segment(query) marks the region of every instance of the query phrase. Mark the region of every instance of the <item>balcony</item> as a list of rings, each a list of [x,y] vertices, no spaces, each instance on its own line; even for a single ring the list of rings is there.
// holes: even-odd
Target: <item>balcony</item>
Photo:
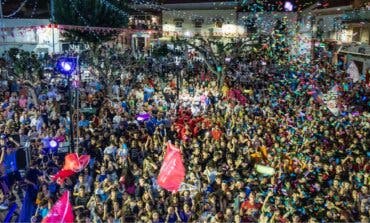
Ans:
[[[370,10],[364,9],[359,9],[361,10],[346,11],[343,16],[342,19],[343,23],[366,23],[370,22]]]

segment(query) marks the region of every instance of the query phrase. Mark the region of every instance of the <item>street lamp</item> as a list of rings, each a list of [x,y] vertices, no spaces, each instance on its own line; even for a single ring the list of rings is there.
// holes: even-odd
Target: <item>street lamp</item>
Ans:
[[[73,73],[77,70],[78,63],[78,59],[75,57],[61,57],[57,60],[56,67],[56,71],[68,77],[67,84],[68,91],[69,97],[69,105],[70,125],[70,148],[71,152],[74,152],[74,145],[73,124],[73,102],[72,98],[71,81],[71,77]]]

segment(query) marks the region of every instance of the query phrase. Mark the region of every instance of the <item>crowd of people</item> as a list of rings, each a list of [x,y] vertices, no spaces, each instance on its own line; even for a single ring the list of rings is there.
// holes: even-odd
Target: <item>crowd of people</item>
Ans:
[[[224,85],[218,88],[216,78],[200,60],[184,61],[181,72],[150,58],[138,59],[130,58],[131,67],[127,68],[120,67],[118,76],[112,82],[96,77],[80,85],[73,103],[82,108],[92,108],[93,112],[75,114],[72,118],[62,105],[63,98],[67,98],[67,92],[54,81],[40,82],[34,89],[34,95],[27,91],[22,79],[6,80],[1,97],[0,133],[2,173],[0,199],[4,210],[17,200],[28,200],[27,206],[19,208],[18,222],[40,222],[65,190],[69,190],[76,222],[270,222],[369,222],[369,173],[370,117],[369,90],[363,81],[353,83],[346,73],[323,61],[312,61],[309,65],[299,58],[285,64],[272,72],[269,68],[272,61],[252,53],[247,57],[231,59]],[[71,118],[74,124],[78,153],[91,155],[90,163],[85,169],[59,184],[50,177],[63,167],[64,153],[49,151],[46,139],[57,138],[62,142],[69,140]],[[178,192],[173,193],[160,188],[156,182],[168,140],[180,149],[186,171],[186,177]],[[335,86],[338,94],[337,102],[341,112],[335,116],[318,96],[317,92],[327,92]],[[26,147],[30,153],[30,162],[24,175],[20,173],[15,153]],[[257,164],[274,168],[273,176],[259,173],[255,168]],[[138,121],[137,114],[150,114],[150,120]],[[99,75],[99,70],[90,66],[91,75]],[[181,81],[176,81],[175,72],[180,72]]]

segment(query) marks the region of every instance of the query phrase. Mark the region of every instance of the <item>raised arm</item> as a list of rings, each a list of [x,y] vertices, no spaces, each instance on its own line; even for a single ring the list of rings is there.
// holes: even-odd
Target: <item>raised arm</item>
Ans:
[[[1,148],[1,153],[0,160],[0,164],[2,164],[4,160],[5,154],[5,148]]]

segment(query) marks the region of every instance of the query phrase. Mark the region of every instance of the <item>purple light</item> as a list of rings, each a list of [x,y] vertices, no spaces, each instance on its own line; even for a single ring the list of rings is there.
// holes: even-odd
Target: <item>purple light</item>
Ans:
[[[142,121],[146,121],[146,120],[150,119],[150,114],[146,113],[142,114],[140,114],[136,116],[136,120],[142,122]]]
[[[284,4],[284,10],[287,11],[293,11],[293,7],[294,7],[292,3],[290,1],[286,1]]]

